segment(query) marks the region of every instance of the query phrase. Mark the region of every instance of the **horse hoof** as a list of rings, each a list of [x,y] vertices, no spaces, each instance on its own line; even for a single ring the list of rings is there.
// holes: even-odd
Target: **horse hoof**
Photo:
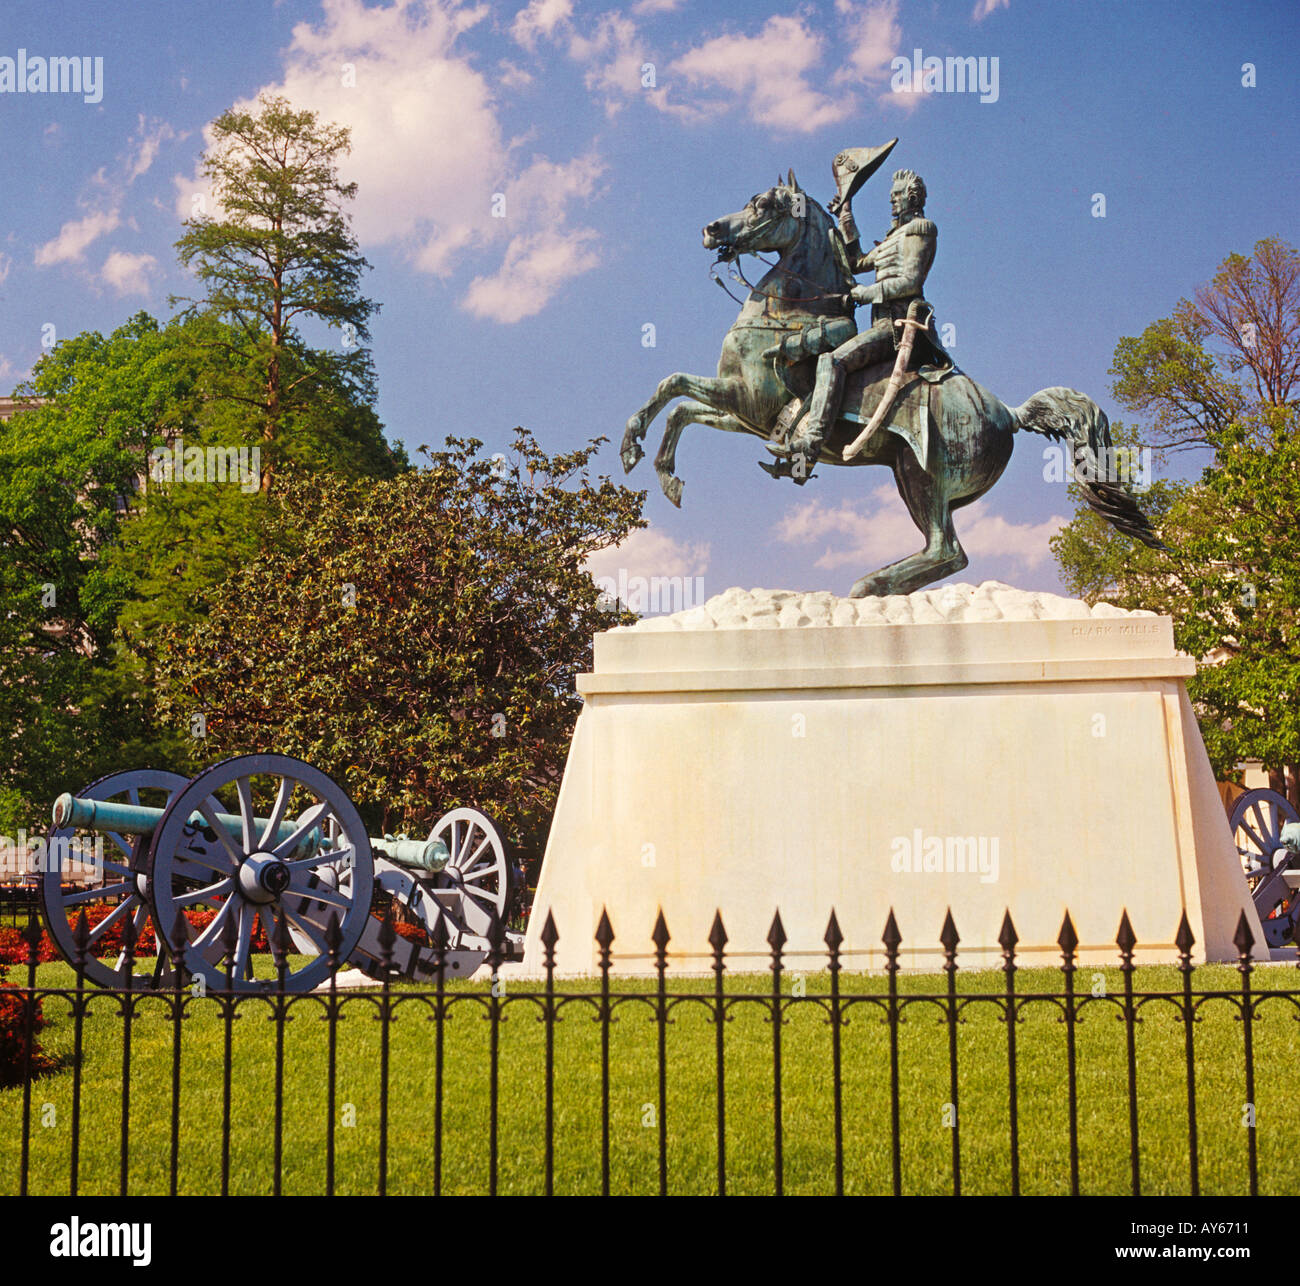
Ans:
[[[680,508],[683,483],[681,479],[671,476],[661,476],[661,487],[665,496],[675,507]]]
[[[620,456],[625,472],[629,473],[644,456],[644,452],[638,443],[632,441],[623,445]]]

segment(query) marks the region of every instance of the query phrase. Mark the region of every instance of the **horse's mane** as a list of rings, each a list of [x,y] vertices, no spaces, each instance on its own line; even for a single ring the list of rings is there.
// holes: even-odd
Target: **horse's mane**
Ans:
[[[813,198],[805,193],[806,208],[809,214],[816,213],[818,235],[824,235],[829,240],[832,258],[840,273],[842,283],[847,291],[852,286],[856,279],[849,261],[848,254],[842,236],[836,223],[825,209]]]

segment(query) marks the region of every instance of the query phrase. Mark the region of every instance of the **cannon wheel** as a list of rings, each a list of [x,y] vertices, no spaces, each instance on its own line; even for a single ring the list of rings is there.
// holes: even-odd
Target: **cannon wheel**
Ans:
[[[346,792],[321,771],[294,757],[276,754],[254,754],[230,758],[201,772],[174,796],[154,833],[149,856],[149,887],[158,935],[170,945],[186,908],[209,907],[215,918],[184,947],[181,966],[212,991],[267,992],[277,987],[273,969],[265,968],[263,977],[253,977],[252,940],[259,918],[269,938],[277,916],[283,916],[297,950],[308,958],[288,968],[285,990],[304,993],[326,978],[330,969],[326,930],[331,916],[336,916],[341,935],[339,961],[349,957],[369,917],[373,883],[373,860],[365,826]],[[202,854],[190,853],[186,841],[193,812],[199,812],[219,841]],[[242,833],[233,836],[215,821],[214,809],[241,817]],[[236,943],[230,961],[221,939],[232,924]],[[350,868],[351,877],[342,888],[333,874],[341,867]],[[292,833],[281,840],[277,833],[285,822],[292,823]],[[290,809],[305,802],[307,807],[295,815]],[[265,809],[265,824],[258,824],[259,809]]]
[[[146,974],[134,971],[128,979],[124,951],[113,960],[97,956],[97,946],[110,932],[132,922],[137,941],[151,918],[142,853],[137,854],[133,836],[109,832],[85,832],[92,841],[102,836],[104,851],[102,869],[97,879],[74,891],[64,887],[61,863],[48,860],[40,882],[40,898],[44,920],[57,949],[70,964],[75,961],[74,927],[81,912],[108,911],[102,920],[90,929],[88,954],[83,967],[87,981],[106,988],[137,989],[153,985],[157,972],[152,961]],[[187,783],[183,776],[167,771],[144,768],[116,772],[98,779],[79,792],[80,796],[96,800],[164,808]],[[65,827],[51,830],[49,852],[52,856],[61,842],[72,838],[75,830]],[[137,970],[142,962],[139,957],[134,963]]]
[[[461,807],[448,812],[434,826],[429,839],[442,839],[451,854],[448,864],[435,881],[437,888],[454,888],[463,895],[462,909],[465,927],[472,933],[486,937],[493,912],[504,925],[515,887],[516,872],[508,859],[504,834],[492,819],[478,810]]]
[[[1253,789],[1239,796],[1230,812],[1229,825],[1270,947],[1277,947],[1293,940],[1300,915],[1300,900],[1279,877],[1279,873],[1291,863],[1292,853],[1280,840],[1283,826],[1300,820],[1300,814],[1284,795],[1269,789]]]

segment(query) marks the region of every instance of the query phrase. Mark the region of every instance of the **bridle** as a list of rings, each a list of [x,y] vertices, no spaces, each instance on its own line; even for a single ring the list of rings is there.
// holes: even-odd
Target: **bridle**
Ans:
[[[779,262],[771,262],[762,258],[757,251],[735,251],[730,259],[719,256],[708,269],[709,276],[725,291],[732,300],[743,307],[746,301],[735,296],[718,274],[717,267],[725,262],[728,266],[728,273],[734,281],[745,286],[750,292],[768,300],[782,297],[761,289],[746,278],[738,262],[741,255],[749,254],[770,269],[789,279],[800,281],[805,284],[819,287],[822,283],[782,266]],[[788,209],[745,231],[752,236],[761,235],[773,227],[783,218],[793,217],[803,224],[807,216],[798,216]],[[846,292],[807,294],[801,299],[815,302],[835,300],[844,302],[846,308],[851,308],[851,298]]]

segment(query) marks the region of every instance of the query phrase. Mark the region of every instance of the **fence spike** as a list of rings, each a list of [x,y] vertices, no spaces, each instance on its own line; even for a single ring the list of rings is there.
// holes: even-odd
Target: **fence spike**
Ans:
[[[950,906],[945,914],[945,920],[940,933],[940,943],[945,948],[945,953],[950,959],[955,956],[957,946],[960,940]]]
[[[1180,923],[1175,938],[1175,944],[1184,960],[1190,958],[1192,948],[1196,941],[1191,928],[1185,907],[1180,918]]]
[[[442,909],[438,907],[434,924],[430,934],[432,946],[436,952],[445,953],[450,944],[451,938]]]
[[[329,957],[332,962],[337,962],[340,952],[343,937],[336,910],[331,908],[323,935]]]
[[[1008,907],[1004,913],[1004,917],[998,938],[999,945],[1003,948],[1004,954],[1009,955],[1014,954],[1014,949],[1019,939]]]
[[[498,975],[500,965],[506,960],[505,941],[505,927],[495,906],[490,909],[487,938],[489,943],[489,950],[486,961],[494,978]]]
[[[79,911],[73,930],[73,941],[74,947],[73,960],[74,968],[80,972],[84,967],[89,953],[89,942],[90,934],[86,914],[84,908]]]
[[[1126,908],[1124,908],[1116,939],[1117,944],[1126,960],[1130,960],[1137,942],[1136,936],[1134,931]]]
[[[548,950],[553,950],[560,936],[551,910],[548,908],[545,922],[541,931],[540,939],[544,947]]]
[[[188,942],[188,920],[183,911],[177,917],[172,929],[168,945],[170,946],[177,962],[182,961]]]
[[[652,941],[661,955],[664,951],[670,939],[670,935],[663,912],[660,906],[652,934]]]
[[[717,908],[708,938],[710,944],[716,955],[721,952],[728,940],[719,908]]]
[[[888,953],[896,953],[898,948],[902,941],[902,937],[898,927],[893,908],[891,906],[882,938]]]
[[[1079,944],[1079,940],[1068,909],[1065,913],[1057,941],[1067,959],[1072,958]]]
[[[779,958],[781,951],[788,939],[785,932],[778,908],[775,914],[766,939],[775,956]]]
[[[602,949],[607,952],[615,936],[606,907],[602,906],[602,911],[595,934],[595,940]]]
[[[1238,924],[1232,943],[1237,947],[1239,954],[1243,960],[1249,957],[1255,941],[1243,907],[1240,914]]]
[[[386,974],[390,968],[397,936],[393,921],[393,909],[390,903],[381,921],[376,937],[376,942],[379,949],[380,959]]]
[[[827,928],[824,937],[824,941],[832,953],[837,953],[844,940],[834,908],[832,908]]]

